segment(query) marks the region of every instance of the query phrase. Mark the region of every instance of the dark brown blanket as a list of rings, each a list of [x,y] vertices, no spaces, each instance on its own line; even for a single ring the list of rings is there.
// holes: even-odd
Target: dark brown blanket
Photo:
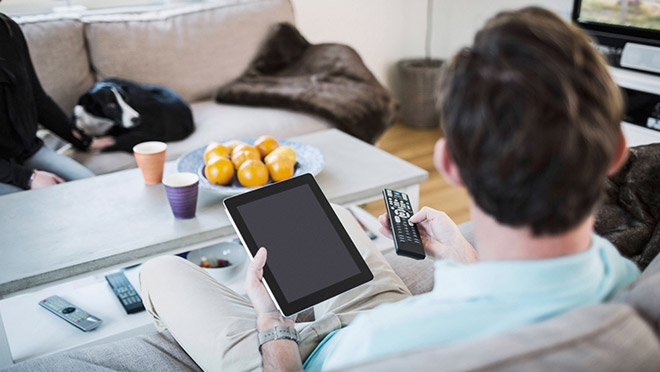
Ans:
[[[394,120],[397,104],[388,92],[364,65],[359,55],[350,47],[337,44],[325,44],[311,45],[291,24],[281,23],[273,27],[256,56],[243,75],[219,89],[216,95],[216,102],[282,108],[301,111],[317,115],[327,119],[338,128],[365,141],[373,143]]]
[[[597,212],[595,229],[597,233],[611,241],[623,255],[632,259],[641,269],[645,268],[660,251],[660,144],[653,144],[631,148],[628,160],[619,172],[607,180],[604,199]]]

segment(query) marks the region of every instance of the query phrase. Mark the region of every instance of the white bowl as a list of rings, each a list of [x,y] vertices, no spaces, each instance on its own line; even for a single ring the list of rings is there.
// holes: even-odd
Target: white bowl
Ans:
[[[204,256],[212,264],[216,263],[218,259],[223,259],[228,261],[232,265],[224,267],[204,268],[211,276],[220,282],[231,280],[238,272],[237,268],[245,261],[246,253],[242,245],[232,242],[221,243],[191,251],[187,254],[187,260],[198,266],[200,265]]]

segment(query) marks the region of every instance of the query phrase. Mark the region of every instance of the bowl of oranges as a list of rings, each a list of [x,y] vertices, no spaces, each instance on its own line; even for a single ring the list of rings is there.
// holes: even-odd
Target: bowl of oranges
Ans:
[[[177,164],[178,172],[192,172],[198,174],[200,178],[200,186],[213,190],[225,195],[235,195],[251,189],[306,173],[317,174],[322,170],[324,163],[324,157],[318,149],[306,144],[274,138],[268,134],[257,138],[223,141],[214,141],[205,146],[189,152],[180,157]]]

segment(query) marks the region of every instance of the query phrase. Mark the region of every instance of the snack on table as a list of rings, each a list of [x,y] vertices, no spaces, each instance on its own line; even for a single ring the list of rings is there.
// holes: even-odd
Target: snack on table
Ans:
[[[268,135],[263,135],[256,139],[253,146],[237,140],[231,140],[223,143],[211,142],[206,148],[204,154],[204,176],[212,183],[220,185],[227,185],[231,183],[235,173],[240,184],[245,187],[255,187],[265,185],[270,177],[274,182],[285,180],[293,176],[297,159],[295,151],[290,146],[280,146],[276,139]]]
[[[233,152],[232,159],[233,164],[236,169],[239,169],[240,167],[243,163],[244,162],[248,160],[260,160],[260,157],[257,152],[247,150],[243,151],[240,150],[236,152]]]
[[[228,267],[232,265],[230,261],[222,259],[217,259],[215,263],[215,266],[211,264],[211,263],[206,257],[202,257],[199,266],[203,268],[221,268]]]
[[[241,184],[245,187],[254,187],[261,186],[267,183],[269,174],[268,170],[264,164],[259,160],[246,160],[240,167],[237,173],[238,179]]]
[[[254,144],[257,149],[260,153],[261,157],[264,157],[271,153],[274,150],[280,146],[277,140],[271,136],[265,135],[260,137],[256,140]]]
[[[287,156],[278,154],[274,154],[274,156],[270,158],[268,163],[266,165],[268,169],[271,179],[276,182],[288,179],[293,175],[294,171],[294,163]]]
[[[224,157],[229,158],[230,150],[222,144],[215,142],[211,142],[207,147],[204,153],[204,161],[206,165],[212,157]]]
[[[230,160],[226,158],[222,157],[213,156],[210,160],[206,165],[204,170],[204,174],[209,181],[216,184],[222,185],[226,185],[230,183],[233,178],[234,174],[234,166]]]
[[[288,146],[280,146],[274,150],[265,158],[265,162],[268,163],[270,158],[275,155],[279,154],[280,155],[284,155],[290,158],[294,165],[296,164],[297,158],[295,151],[290,147]]]

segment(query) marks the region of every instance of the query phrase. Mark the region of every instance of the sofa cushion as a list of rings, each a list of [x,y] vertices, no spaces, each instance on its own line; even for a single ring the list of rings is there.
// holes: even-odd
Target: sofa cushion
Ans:
[[[660,367],[660,343],[648,325],[627,305],[601,304],[582,308],[552,319],[497,336],[452,343],[394,355],[378,360],[353,366],[343,371],[476,371],[601,371],[657,371]]]
[[[637,311],[654,329],[657,335],[660,337],[660,256],[656,256],[643,273],[638,280],[616,293],[611,302],[625,303],[634,307]]]
[[[185,371],[196,372],[201,370],[189,356],[181,348],[168,331],[161,333],[153,333],[104,344],[59,353],[30,360],[16,364],[2,372],[10,372],[22,371],[39,372],[64,371],[71,372],[81,372],[138,371],[180,372]]]
[[[189,102],[210,98],[217,88],[238,76],[248,65],[271,25],[280,22],[294,22],[291,4],[286,0],[225,0],[211,4],[196,4],[169,9],[131,14],[116,14],[83,17],[92,65],[100,78],[118,77],[138,82],[165,86],[174,90]]]
[[[19,23],[24,34],[29,48],[32,61],[39,79],[44,89],[66,113],[71,113],[74,106],[79,96],[93,85],[94,79],[90,67],[83,34],[83,23],[72,15],[49,14],[45,15],[16,17],[15,20]]]
[[[638,317],[632,308],[625,305],[606,305],[602,304],[579,309],[559,317],[498,336],[452,343],[418,350],[352,366],[345,371],[499,371],[641,371],[657,371],[660,364],[660,344],[645,322]],[[107,344],[60,353],[17,364],[6,371],[47,371],[56,370],[79,371],[137,371],[142,370],[175,371],[196,371],[200,370],[166,331],[162,334],[154,333]]]
[[[196,130],[185,140],[168,143],[167,160],[175,160],[187,151],[206,145],[213,140],[222,141],[231,139],[257,137],[263,134],[270,134],[277,138],[285,138],[330,128],[330,124],[324,120],[311,115],[284,110],[240,106],[236,105],[218,104],[212,101],[203,101],[191,105],[196,126]],[[75,152],[72,156],[97,174],[102,174],[136,167],[133,155],[122,152],[100,153]]]

